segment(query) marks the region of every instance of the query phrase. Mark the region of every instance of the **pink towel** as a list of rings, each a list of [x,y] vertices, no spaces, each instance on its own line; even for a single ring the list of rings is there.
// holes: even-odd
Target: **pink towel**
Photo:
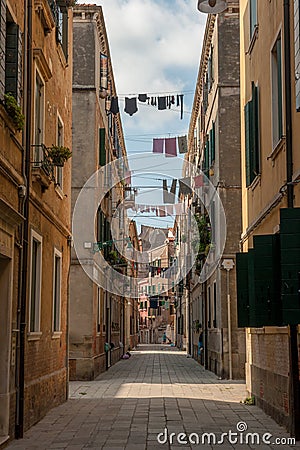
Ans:
[[[199,175],[195,177],[194,178],[194,182],[195,184],[194,183],[195,188],[198,188],[203,186],[203,175]]]
[[[163,153],[164,141],[164,139],[156,138],[154,138],[153,141],[153,153]]]
[[[169,157],[177,156],[177,149],[176,142],[176,138],[166,138],[165,141],[165,154],[168,158]]]

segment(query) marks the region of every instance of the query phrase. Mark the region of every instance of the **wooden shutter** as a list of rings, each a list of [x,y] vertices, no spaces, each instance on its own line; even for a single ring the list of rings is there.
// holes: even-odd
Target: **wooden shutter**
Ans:
[[[6,7],[5,0],[0,0],[0,56],[1,54],[0,63],[0,100],[4,100],[5,86],[5,47],[6,25]]]
[[[236,270],[237,292],[237,311],[238,327],[250,327],[249,306],[249,300],[248,277],[248,253],[237,253],[236,256]]]
[[[245,122],[245,144],[246,174],[246,186],[249,186],[251,183],[251,165],[250,160],[251,162],[250,153],[251,146],[250,127],[250,102],[248,102],[245,106],[244,110]]]
[[[105,138],[105,128],[99,128],[99,164],[102,166],[106,165],[106,157]]]
[[[5,92],[7,93],[11,92],[19,104],[21,99],[20,97],[21,79],[21,66],[22,44],[22,40],[20,30],[18,25],[14,23],[7,23],[6,32],[5,62]]]
[[[281,42],[281,37],[280,35],[276,43],[277,63],[277,75],[278,87],[277,85],[278,91],[278,138],[281,139],[283,133],[282,120],[282,63]]]
[[[62,31],[63,29],[62,38],[62,48],[67,62],[68,60],[68,14],[67,10],[63,12],[62,23]]]
[[[213,121],[211,132],[211,138],[210,136],[211,142],[211,156],[210,154],[211,159],[211,163],[213,163],[215,160],[215,124]]]
[[[280,239],[281,261],[281,296],[282,302],[283,324],[286,325],[290,324],[295,325],[300,323],[300,208],[286,208],[280,210]]]
[[[252,110],[252,125],[251,123],[252,131],[252,143],[253,147],[252,156],[252,181],[259,174],[260,170],[260,160],[259,137],[259,106],[258,91],[258,87],[252,82],[252,100],[251,104]]]
[[[272,326],[281,325],[280,284],[280,256],[279,235],[259,235],[254,237],[254,278],[252,282],[254,286],[254,293],[253,304],[250,300],[250,307],[253,308],[253,314],[249,316],[254,320],[250,322],[251,326],[261,327],[262,326]]]

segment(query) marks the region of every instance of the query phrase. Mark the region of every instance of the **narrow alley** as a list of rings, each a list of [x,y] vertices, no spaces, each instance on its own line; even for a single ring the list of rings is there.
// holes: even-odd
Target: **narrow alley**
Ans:
[[[69,450],[90,449],[123,449],[134,450],[153,449],[194,448],[211,449],[221,447],[226,449],[249,448],[271,448],[282,449],[297,448],[288,444],[288,434],[259,408],[241,403],[247,397],[244,382],[219,380],[213,373],[206,371],[193,358],[187,358],[186,352],[164,345],[140,345],[128,360],[121,360],[94,381],[88,382],[70,382],[70,397],[66,403],[53,409],[37,424],[25,433],[24,439],[14,441],[6,448],[28,450],[46,450],[65,449]]]

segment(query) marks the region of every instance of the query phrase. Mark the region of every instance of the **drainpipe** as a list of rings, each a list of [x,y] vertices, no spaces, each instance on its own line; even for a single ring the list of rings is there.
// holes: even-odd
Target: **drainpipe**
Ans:
[[[285,81],[285,96],[286,100],[285,105],[286,129],[286,167],[287,189],[287,200],[288,208],[294,208],[294,186],[292,182],[293,168],[292,128],[292,113],[291,90],[291,84],[292,80],[290,58],[291,53],[290,44],[290,0],[284,0],[284,59]],[[299,377],[298,354],[298,325],[289,325],[289,346],[290,368],[290,374],[289,378],[290,384],[290,393],[289,397],[290,405],[290,432],[298,441],[300,438],[300,430],[299,426],[300,420],[300,386]]]
[[[16,428],[16,438],[22,438],[24,430],[24,402],[25,380],[24,368],[25,364],[25,343],[26,321],[26,304],[28,287],[27,278],[29,227],[29,190],[30,168],[31,146],[31,121],[32,113],[31,109],[32,91],[31,87],[32,75],[32,0],[26,0],[25,5],[25,52],[24,56],[26,73],[24,78],[26,85],[24,90],[25,94],[25,113],[26,117],[25,130],[25,163],[24,168],[26,184],[27,184],[26,195],[24,202],[23,214],[25,219],[24,223],[23,238],[22,246],[23,250],[21,282],[20,315],[20,328],[19,351],[19,367],[18,380],[19,382],[16,409],[17,413]],[[27,25],[26,22],[26,14],[27,16]]]

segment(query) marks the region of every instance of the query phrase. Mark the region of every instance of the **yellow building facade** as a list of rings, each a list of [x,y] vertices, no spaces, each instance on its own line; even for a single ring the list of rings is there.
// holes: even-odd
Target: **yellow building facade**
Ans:
[[[295,424],[299,418],[299,381],[297,341],[297,325],[299,321],[300,307],[296,292],[300,267],[299,255],[300,215],[300,155],[298,148],[300,130],[298,69],[299,63],[299,2],[276,0],[265,2],[254,0],[240,0],[241,137],[242,203],[242,233],[240,245],[243,254],[238,261],[238,293],[240,326],[246,326],[246,345],[247,349],[246,372],[247,388],[258,404],[278,421],[288,427],[295,435]]]

